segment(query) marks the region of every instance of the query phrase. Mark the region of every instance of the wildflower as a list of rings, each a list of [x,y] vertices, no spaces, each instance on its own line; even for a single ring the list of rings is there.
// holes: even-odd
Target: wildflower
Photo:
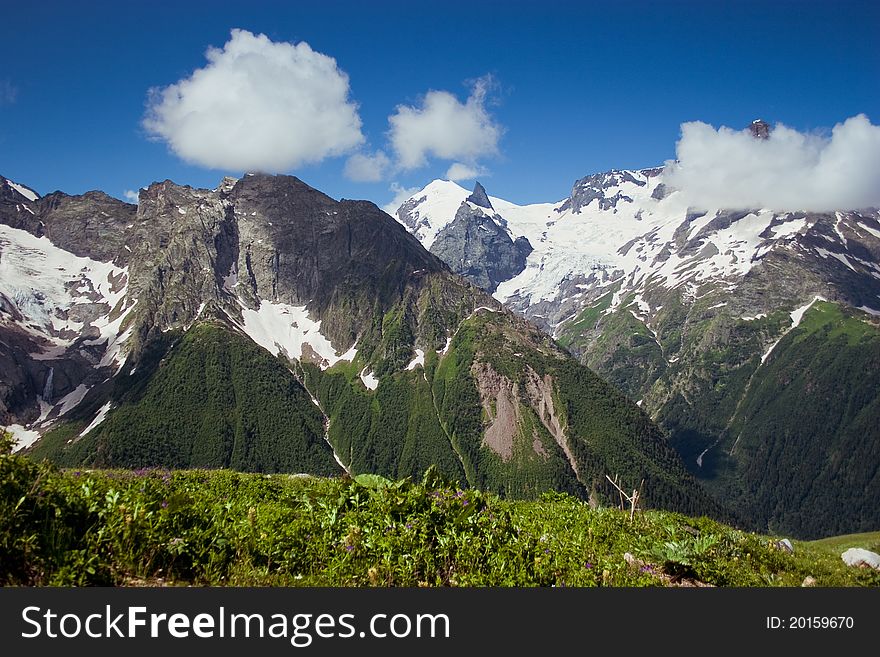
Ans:
[[[589,562],[586,562],[585,564],[585,568],[590,569],[594,568],[593,567],[593,564]]]
[[[163,500],[160,506],[164,509],[168,507],[168,502],[167,500]]]

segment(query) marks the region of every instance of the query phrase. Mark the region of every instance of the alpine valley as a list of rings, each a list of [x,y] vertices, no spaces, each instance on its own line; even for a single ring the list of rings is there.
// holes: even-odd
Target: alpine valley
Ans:
[[[433,466],[445,480],[519,498],[533,498],[548,490],[564,491],[594,503],[618,503],[607,475],[632,488],[642,485],[646,505],[724,518],[731,516],[690,474],[657,425],[622,392],[589,370],[539,329],[454,272],[392,218],[367,201],[336,201],[293,177],[248,174],[207,191],[160,181],[141,191],[137,206],[96,191],[73,197],[57,191],[42,198],[24,185],[0,177],[0,422],[15,434],[20,451],[70,467],[230,468],[247,471],[331,475],[373,473],[395,478],[420,478]],[[492,270],[492,276],[510,276],[523,266],[530,250],[514,239],[509,265]]]
[[[713,496],[753,529],[805,537],[872,530],[880,526],[880,306],[880,212],[779,212],[764,208],[695,210],[663,183],[663,168],[609,171],[577,180],[569,197],[558,202],[521,206],[488,195],[478,182],[472,193],[452,182],[436,180],[403,203],[397,219],[431,251],[520,316],[526,318],[632,399],[662,428],[688,468]]]

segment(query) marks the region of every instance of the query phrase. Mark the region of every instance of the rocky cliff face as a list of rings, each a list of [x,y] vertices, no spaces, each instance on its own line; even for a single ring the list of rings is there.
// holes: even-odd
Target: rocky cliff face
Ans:
[[[513,240],[494,218],[467,204],[463,204],[456,214],[455,219],[441,230],[431,246],[431,252],[443,261],[454,271],[488,292],[494,292],[500,282],[508,280],[523,270],[528,256],[532,249],[527,239],[521,236]]]
[[[503,218],[496,213],[484,187],[477,181],[472,193],[463,200],[455,212],[454,219],[432,233],[431,242],[425,246],[453,270],[484,290],[492,294],[500,283],[513,277],[523,271],[528,256],[533,250],[527,238],[512,236]],[[401,206],[398,215],[400,222],[417,234],[419,230],[418,203]]]

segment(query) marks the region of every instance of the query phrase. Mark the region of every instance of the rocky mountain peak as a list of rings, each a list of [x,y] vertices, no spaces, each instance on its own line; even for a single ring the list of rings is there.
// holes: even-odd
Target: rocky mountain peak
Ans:
[[[475,184],[473,191],[470,196],[467,197],[466,201],[487,209],[494,210],[484,187],[477,181]]]
[[[638,187],[645,187],[647,183],[642,177],[646,179],[658,175],[655,168],[641,171],[613,170],[595,174],[579,179],[574,183],[570,197],[557,211],[561,212],[569,209],[576,214],[595,200],[599,209],[603,211],[616,208],[618,202],[622,201],[631,203],[634,199],[623,191],[627,185]]]
[[[3,199],[15,202],[19,202],[25,200],[33,202],[40,198],[40,195],[33,190],[25,186],[8,179],[0,174],[0,199]]]
[[[232,190],[239,179],[235,178],[231,176],[225,176],[221,181],[215,191],[222,193],[227,194]]]
[[[766,122],[759,118],[754,120],[749,127],[750,134],[757,139],[765,140],[769,138],[771,129],[770,125]]]

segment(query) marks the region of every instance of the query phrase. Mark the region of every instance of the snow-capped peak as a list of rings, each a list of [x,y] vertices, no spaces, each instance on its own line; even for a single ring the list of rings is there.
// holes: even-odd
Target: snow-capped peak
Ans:
[[[638,306],[639,316],[649,323],[659,304],[655,301],[667,291],[676,289],[691,302],[701,295],[700,289],[729,289],[772,252],[784,251],[788,257],[836,260],[849,271],[880,279],[880,269],[847,249],[848,230],[869,239],[880,224],[872,214],[830,216],[806,213],[781,213],[765,209],[737,212],[716,208],[700,211],[689,208],[679,194],[663,185],[662,167],[637,170],[614,170],[590,175],[576,181],[569,197],[559,202],[521,206],[486,195],[493,210],[482,209],[514,238],[525,237],[533,249],[523,270],[510,279],[499,281],[493,296],[555,334],[597,298],[613,290],[608,310]],[[397,218],[430,250],[438,233],[454,220],[464,201],[475,211],[480,210],[464,188],[447,181],[434,181],[401,205]]]
[[[8,179],[0,177],[4,186],[8,186],[20,195],[29,201],[33,202],[40,198],[40,195],[33,190],[26,186]]]

